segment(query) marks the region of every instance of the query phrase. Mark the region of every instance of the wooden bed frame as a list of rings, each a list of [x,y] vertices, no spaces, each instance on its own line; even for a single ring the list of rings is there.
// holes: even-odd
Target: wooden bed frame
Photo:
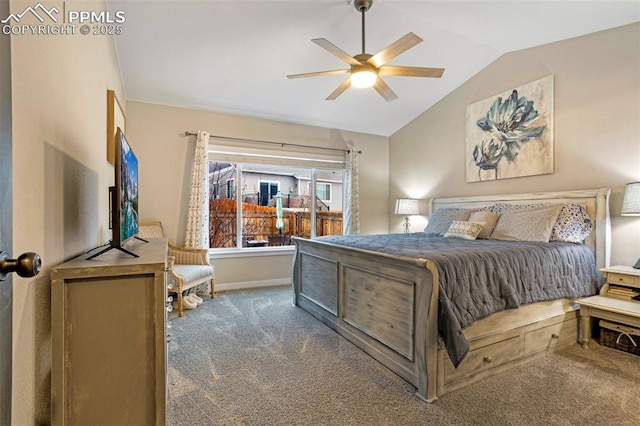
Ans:
[[[444,349],[438,345],[437,319],[438,295],[438,273],[435,264],[428,259],[417,259],[340,246],[319,241],[295,238],[296,250],[293,269],[294,304],[304,309],[417,388],[416,396],[431,403],[445,393],[528,361],[533,358],[577,342],[578,324],[577,307],[572,300],[560,300],[527,305],[517,309],[500,312],[473,324],[463,331],[470,342],[470,351],[458,369],[454,368]],[[594,230],[585,242],[594,252],[598,269],[609,265],[610,241],[609,197],[610,189],[603,189],[456,198],[439,198],[431,200],[430,211],[447,207],[476,208],[500,202],[513,204],[530,203],[577,203],[585,206],[594,221]]]

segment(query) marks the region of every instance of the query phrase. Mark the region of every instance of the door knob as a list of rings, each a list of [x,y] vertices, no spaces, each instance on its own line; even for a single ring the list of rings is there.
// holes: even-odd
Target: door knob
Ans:
[[[40,272],[42,262],[41,258],[38,254],[31,252],[24,253],[16,259],[11,259],[8,253],[0,250],[0,281],[6,280],[9,273],[15,272],[22,277],[32,277],[36,275]]]

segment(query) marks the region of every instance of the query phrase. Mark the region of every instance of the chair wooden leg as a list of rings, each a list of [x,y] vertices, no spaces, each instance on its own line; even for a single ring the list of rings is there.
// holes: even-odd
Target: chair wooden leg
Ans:
[[[211,299],[215,298],[214,297],[214,281],[213,278],[210,282],[210,289]]]
[[[183,296],[181,291],[178,291],[177,293],[178,305],[178,313],[179,317],[182,317],[183,315]]]

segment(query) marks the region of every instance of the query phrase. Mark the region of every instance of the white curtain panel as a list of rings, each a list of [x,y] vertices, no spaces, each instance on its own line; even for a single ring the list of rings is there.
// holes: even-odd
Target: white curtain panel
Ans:
[[[208,167],[208,160],[207,153],[210,136],[208,132],[202,131],[198,131],[194,160],[192,171],[192,178],[186,229],[185,247],[192,248],[209,248],[209,190]]]
[[[353,141],[347,141],[347,146],[349,150],[346,154],[346,159],[345,182],[348,186],[349,190],[345,191],[344,214],[344,225],[343,234],[360,234],[360,215],[359,196],[358,165],[357,158],[358,154]]]

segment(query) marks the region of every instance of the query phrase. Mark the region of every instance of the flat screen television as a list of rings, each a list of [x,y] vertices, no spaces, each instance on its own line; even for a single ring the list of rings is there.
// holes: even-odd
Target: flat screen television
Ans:
[[[109,188],[110,200],[112,238],[107,248],[89,257],[88,260],[98,256],[112,249],[117,249],[137,258],[136,254],[122,247],[126,242],[135,237],[139,230],[138,223],[138,160],[120,128],[116,131],[115,142],[114,169],[115,175],[114,186]]]

